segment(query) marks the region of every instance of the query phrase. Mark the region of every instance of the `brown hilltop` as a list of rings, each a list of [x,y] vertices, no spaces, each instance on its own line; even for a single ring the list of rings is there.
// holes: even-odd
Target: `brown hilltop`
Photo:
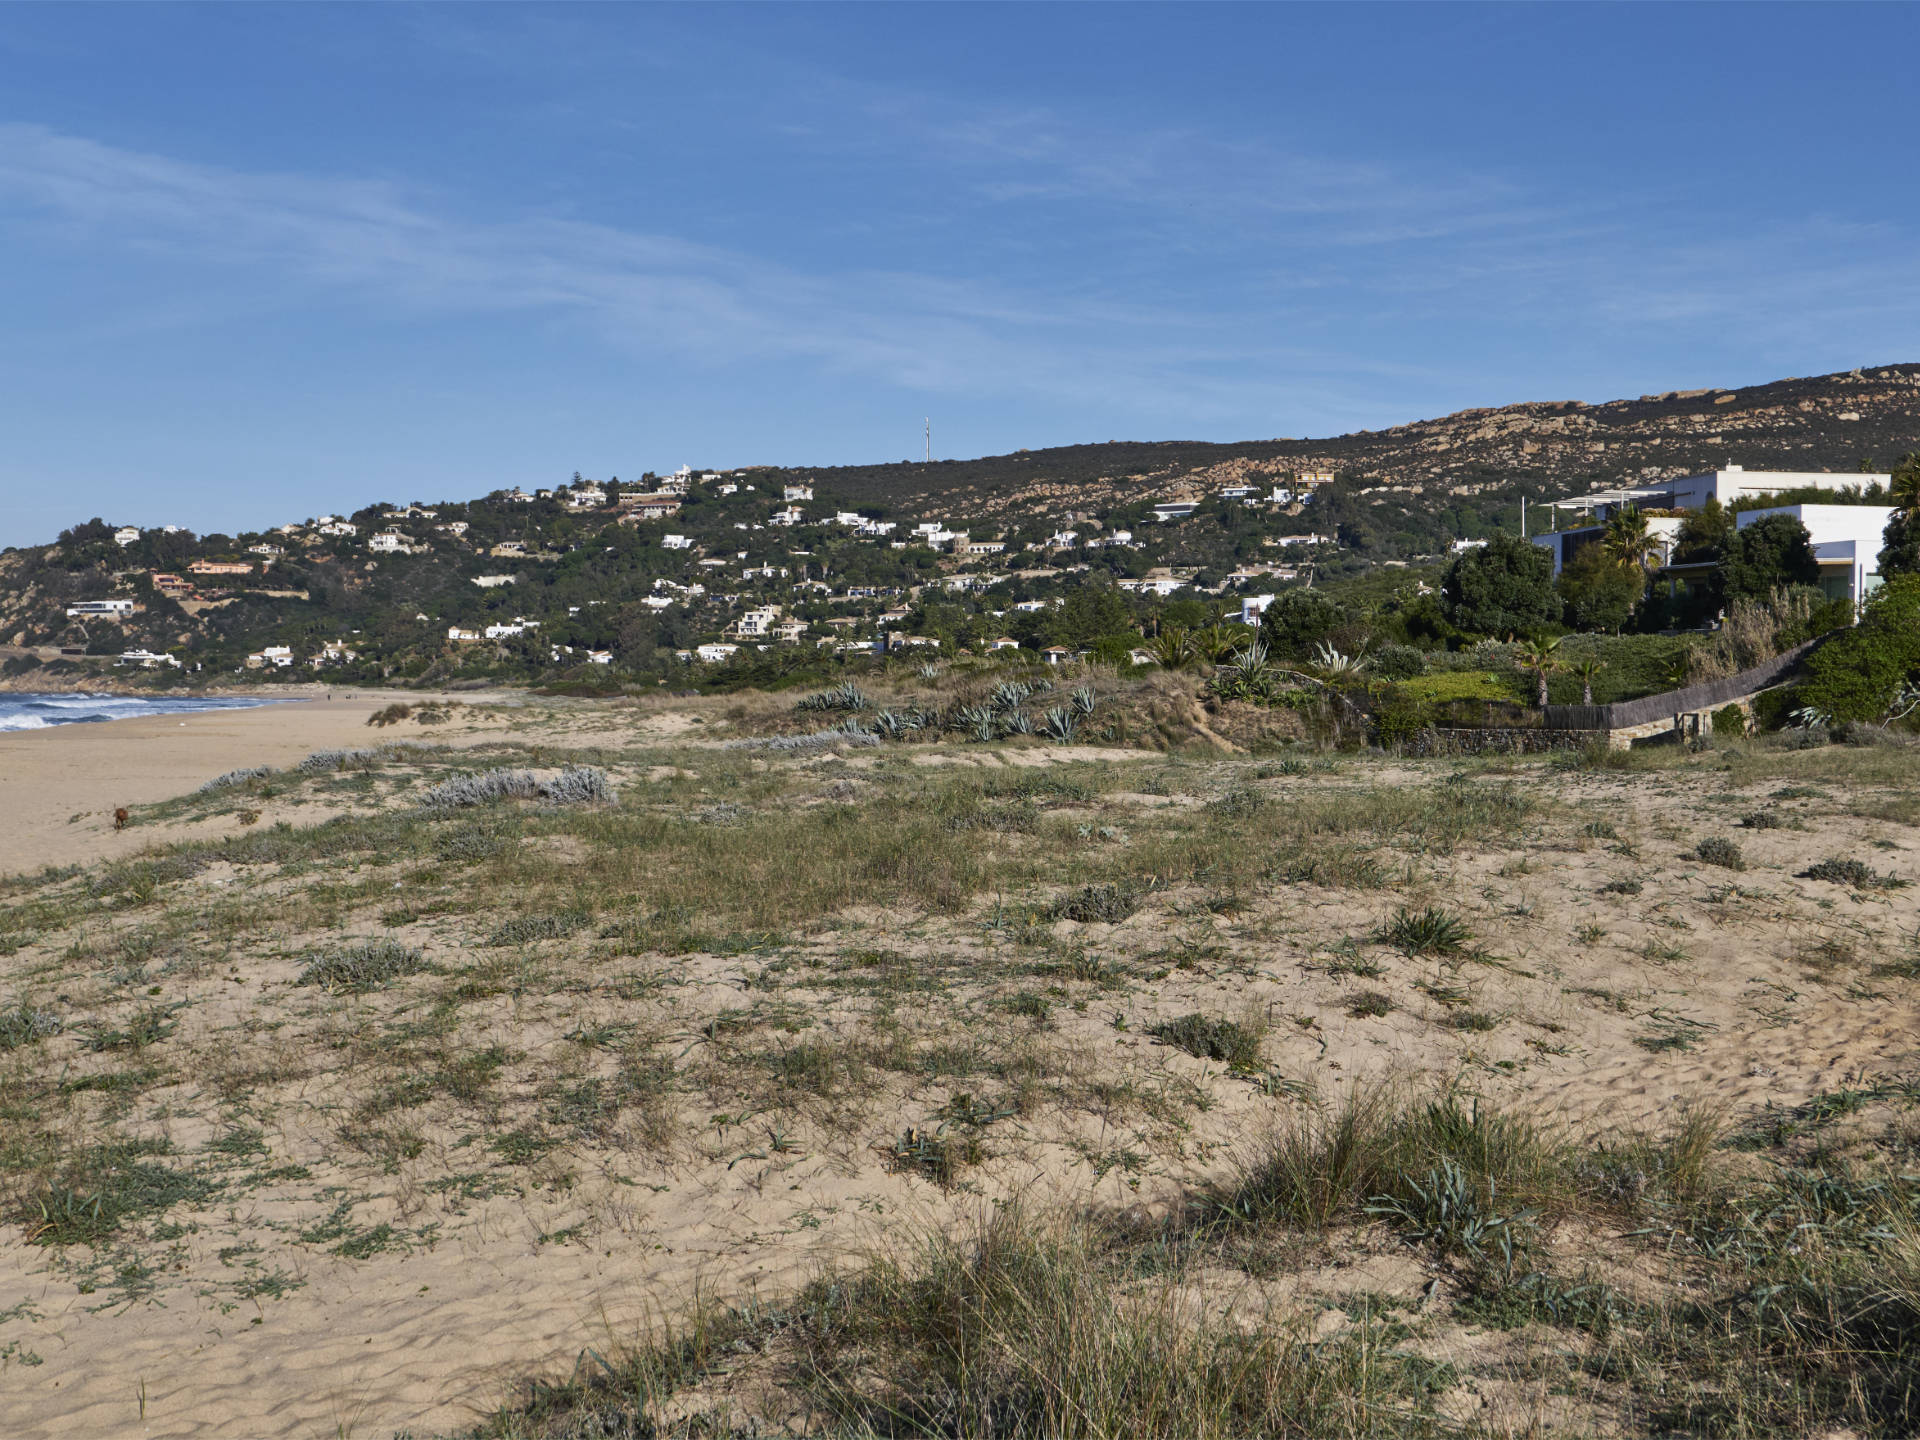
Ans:
[[[1216,490],[1235,483],[1266,483],[1306,470],[1329,470],[1367,484],[1434,498],[1522,485],[1536,492],[1677,474],[1736,462],[1750,468],[1852,471],[1870,459],[1881,469],[1920,444],[1920,364],[1901,364],[1745,387],[1678,390],[1599,403],[1557,399],[1469,409],[1432,419],[1323,439],[1281,439],[1233,443],[1121,442],[1061,447],[969,460],[801,470],[847,503],[940,504],[1001,515],[1030,507],[1045,510]]]

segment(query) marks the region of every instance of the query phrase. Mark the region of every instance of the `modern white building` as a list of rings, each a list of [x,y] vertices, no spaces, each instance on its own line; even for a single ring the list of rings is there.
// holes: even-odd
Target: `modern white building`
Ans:
[[[1830,599],[1847,599],[1857,604],[1879,587],[1878,556],[1884,544],[1884,530],[1895,511],[1893,506],[1798,504],[1741,511],[1736,518],[1737,528],[1744,529],[1771,515],[1790,515],[1807,529],[1820,570],[1820,586]]]
[[[680,534],[669,534],[664,536],[661,543],[663,548],[671,550],[686,550],[692,548],[693,541],[688,537]]]
[[[1565,566],[1586,545],[1597,542],[1605,533],[1605,525],[1586,525],[1575,529],[1554,531],[1529,537],[1533,544],[1549,551],[1553,558],[1553,575],[1557,578]],[[1668,564],[1683,516],[1647,516],[1647,530],[1655,548],[1650,558],[1652,563],[1663,566]]]
[[[1685,512],[1703,509],[1711,499],[1723,506],[1808,489],[1837,491],[1890,484],[1888,473],[1749,471],[1736,464],[1718,470],[1602,490],[1545,505],[1555,528],[1528,538],[1553,554],[1555,576],[1580,548],[1598,538],[1608,520],[1624,508]],[[1676,514],[1648,516],[1648,530],[1661,544],[1660,563],[1664,563],[1684,516]],[[1888,512],[1881,507],[1812,505],[1783,507],[1814,512],[1823,525],[1825,512],[1852,511],[1877,514],[1882,529]],[[1852,532],[1847,523],[1833,521],[1846,533],[1832,532],[1833,543],[1850,539]],[[1740,525],[1751,523],[1749,516],[1778,512],[1780,508],[1742,511]],[[1816,547],[1825,542],[1809,522]],[[1575,523],[1562,527],[1559,522],[1571,512]],[[1878,553],[1877,541],[1868,560]]]
[[[113,537],[116,543],[123,548],[137,543],[141,537],[141,531],[135,527],[122,527],[115,531]]]
[[[1703,508],[1710,498],[1727,507],[1738,501],[1771,496],[1787,491],[1810,489],[1832,490],[1890,484],[1888,473],[1749,471],[1736,464],[1718,470],[1604,490],[1547,505],[1555,517],[1570,510],[1603,523],[1620,508],[1695,510]]]

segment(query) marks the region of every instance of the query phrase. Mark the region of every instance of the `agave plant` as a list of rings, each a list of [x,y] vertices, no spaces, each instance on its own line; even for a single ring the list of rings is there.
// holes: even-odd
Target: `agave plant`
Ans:
[[[998,685],[992,693],[988,702],[992,709],[999,712],[1014,711],[1024,703],[1032,692],[1032,687],[1021,682],[1009,680]]]
[[[1012,710],[1001,717],[1001,724],[1005,733],[1010,736],[1017,735],[1030,735],[1034,733],[1035,727],[1032,717],[1024,710]]]
[[[804,697],[796,703],[796,709],[807,711],[828,711],[835,710],[858,711],[866,709],[870,703],[869,699],[853,681],[847,681],[830,690]]]
[[[1051,738],[1061,743],[1073,743],[1080,717],[1074,710],[1062,707],[1052,707],[1046,713],[1044,719],[1045,733]]]
[[[1233,654],[1212,682],[1215,692],[1227,698],[1260,701],[1270,700],[1274,690],[1274,675],[1268,660],[1268,648],[1264,639],[1256,636]]]
[[[965,733],[973,740],[984,743],[999,737],[999,718],[989,706],[983,705],[960,706],[953,714],[952,727]]]
[[[1096,694],[1092,687],[1082,685],[1073,691],[1070,698],[1071,706],[1075,715],[1080,718],[1092,718],[1096,707]]]
[[[940,672],[939,665],[930,661],[921,664],[918,669],[918,675],[921,680],[929,682],[938,679]]]

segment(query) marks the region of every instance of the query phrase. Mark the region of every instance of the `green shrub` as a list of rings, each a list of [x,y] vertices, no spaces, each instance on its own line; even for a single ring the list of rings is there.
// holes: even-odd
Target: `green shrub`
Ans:
[[[1373,655],[1372,669],[1378,677],[1391,681],[1405,681],[1425,674],[1428,661],[1424,652],[1410,645],[1388,644]]]
[[[1816,709],[1835,723],[1878,720],[1885,715],[1902,685],[1920,669],[1920,575],[1901,575],[1891,579],[1866,602],[1859,624],[1832,637],[1809,656],[1805,665],[1805,679],[1795,689],[1791,705]]]
[[[1271,655],[1278,660],[1309,659],[1318,644],[1328,639],[1353,619],[1347,609],[1322,591],[1303,588],[1289,588],[1281,592],[1262,615],[1261,634],[1266,641]]]
[[[1434,717],[1430,709],[1416,701],[1396,693],[1372,715],[1376,743],[1385,748],[1391,748],[1412,739],[1434,723]]]
[[[1748,733],[1748,716],[1746,711],[1739,703],[1733,703],[1716,710],[1712,717],[1712,733],[1717,738],[1742,738]]]
[[[1879,888],[1883,889],[1900,888],[1906,883],[1890,875],[1880,875],[1862,861],[1843,858],[1829,858],[1816,863],[1799,874],[1804,878],[1846,885],[1856,889]]]
[[[1499,531],[1485,545],[1466,551],[1451,563],[1440,587],[1449,621],[1464,631],[1489,635],[1532,634],[1559,621],[1563,605],[1554,585],[1552,557],[1541,547]]]
[[[1110,884],[1088,884],[1078,891],[1057,901],[1050,909],[1051,918],[1072,920],[1084,923],[1117,923],[1130,917],[1139,906],[1139,896],[1131,886]]]
[[[1710,837],[1698,843],[1692,857],[1703,863],[1735,870],[1745,870],[1745,863],[1739,844],[1723,837]]]

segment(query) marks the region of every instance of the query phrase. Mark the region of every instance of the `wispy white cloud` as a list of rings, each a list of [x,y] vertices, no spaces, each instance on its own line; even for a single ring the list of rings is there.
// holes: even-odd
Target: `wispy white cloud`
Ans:
[[[1248,343],[1210,317],[1124,298],[1067,300],[979,281],[890,270],[807,273],[741,252],[598,224],[539,216],[479,221],[458,217],[449,203],[384,181],[240,172],[124,149],[30,125],[0,125],[0,213],[6,223],[88,246],[125,247],[184,263],[266,272],[296,294],[346,295],[382,306],[466,313],[535,312],[568,316],[613,344],[717,364],[784,359],[887,383],[960,393],[1020,389],[1109,404],[1132,393],[1189,404],[1198,414],[1233,413],[1271,390],[1271,371],[1312,361],[1277,344]],[[1192,368],[1258,370],[1264,379],[1200,379]]]

